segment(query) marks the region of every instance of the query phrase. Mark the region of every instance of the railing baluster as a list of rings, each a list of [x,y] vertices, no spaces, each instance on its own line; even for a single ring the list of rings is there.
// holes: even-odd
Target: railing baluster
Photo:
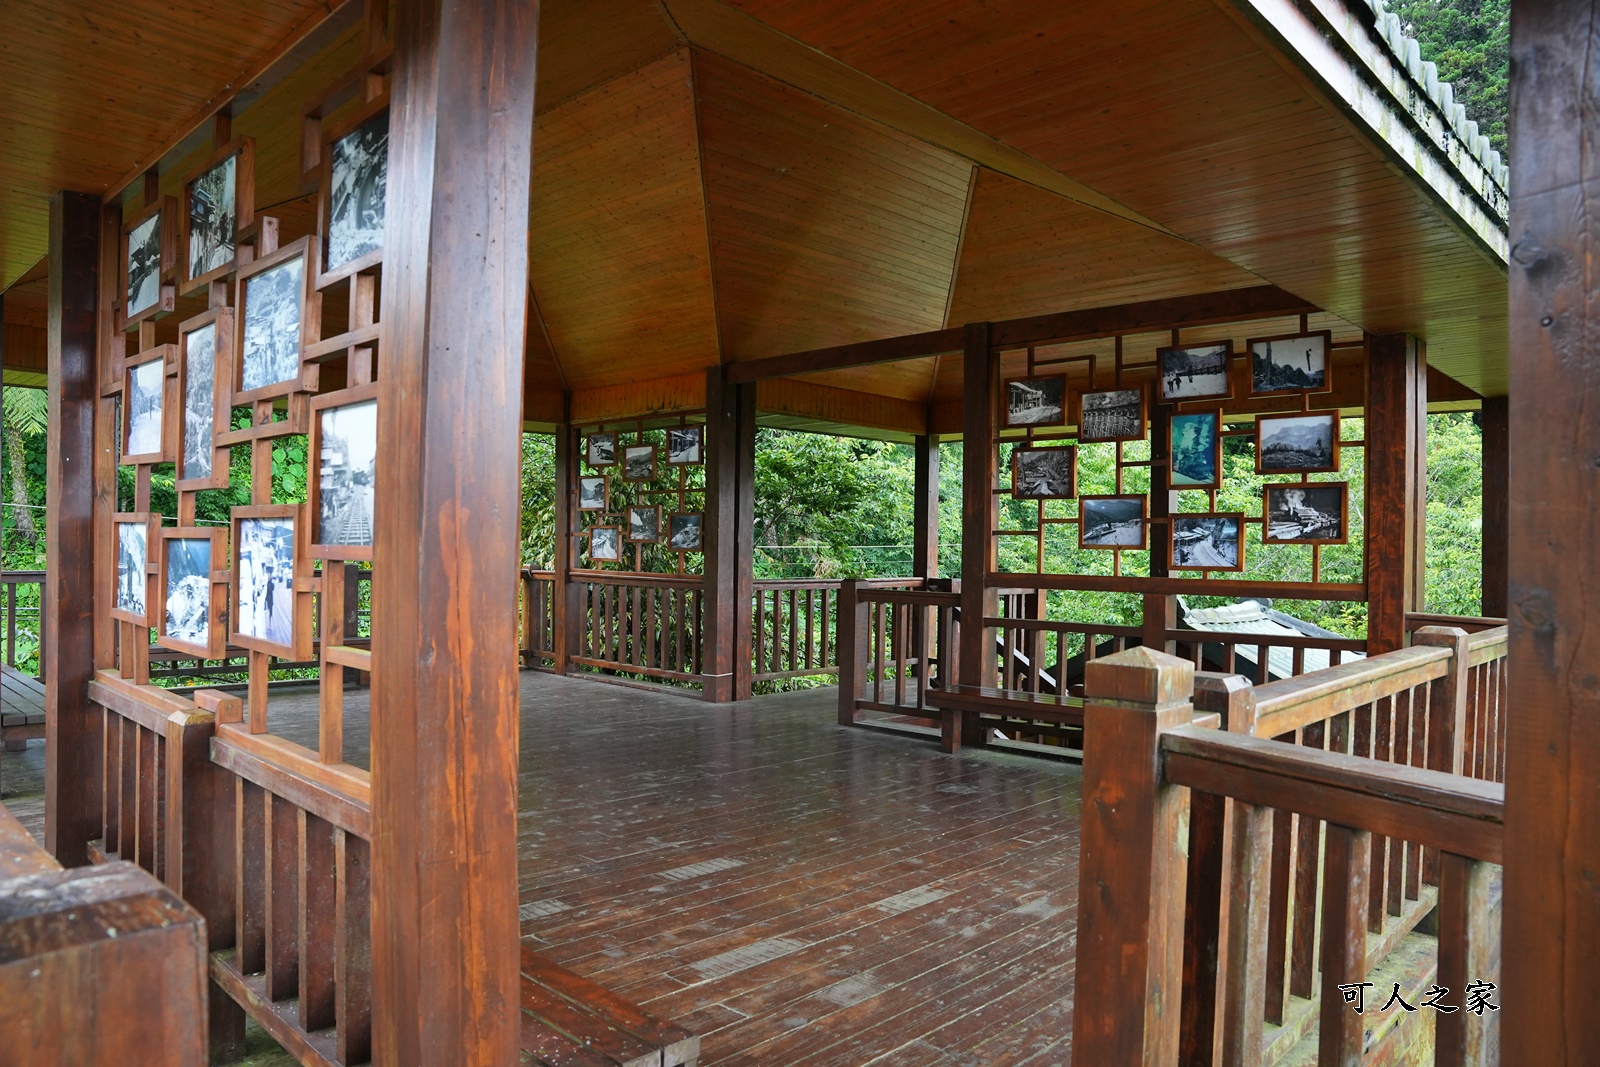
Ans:
[[[298,978],[298,1014],[301,1027],[308,1031],[323,1029],[336,1023],[335,981],[338,938],[336,884],[337,860],[333,825],[303,810],[297,810],[298,852],[298,913],[297,936]]]
[[[1445,852],[1440,861],[1438,948],[1438,985],[1450,991],[1452,1005],[1463,1010],[1468,982],[1480,980],[1491,973],[1493,950],[1500,934],[1492,927],[1490,903],[1491,865]],[[1438,1013],[1436,1017],[1437,1067],[1484,1067],[1499,1062],[1499,1051],[1483,1021],[1462,1010]]]
[[[892,628],[891,643],[895,674],[894,683],[894,701],[897,706],[906,706],[906,628],[904,624],[907,605],[896,603],[892,608],[890,616]]]
[[[1276,808],[1273,814],[1271,862],[1269,880],[1268,936],[1265,999],[1266,1021],[1281,1026],[1286,1016],[1289,991],[1288,976],[1292,886],[1297,836],[1295,832],[1296,815],[1288,811]]]
[[[7,581],[6,586],[6,614],[7,618],[6,635],[6,663],[15,668],[17,661],[16,655],[17,635],[17,586],[15,582]]]
[[[1370,933],[1381,933],[1383,928],[1388,871],[1397,861],[1393,840],[1374,833],[1372,837],[1372,854],[1369,865],[1370,877],[1369,890],[1371,895],[1367,911]],[[1374,727],[1372,758],[1382,762],[1392,762],[1392,734],[1394,727],[1393,697],[1384,697],[1373,703]]]
[[[235,814],[237,819],[235,876],[236,922],[236,965],[241,973],[247,975],[261,973],[265,968],[266,895],[268,874],[266,846],[266,792],[260,787],[238,777]]]
[[[335,937],[336,1057],[341,1064],[358,1064],[370,1058],[371,1038],[370,845],[360,838],[340,830],[335,837],[337,867]]]
[[[266,821],[266,995],[269,1000],[276,1001],[296,996],[298,991],[298,962],[299,890],[298,863],[300,852],[299,810],[290,802],[269,792],[265,792]]]
[[[1324,896],[1322,910],[1322,990],[1319,1021],[1319,1064],[1323,1067],[1361,1067],[1364,1042],[1364,1017],[1345,1004],[1339,986],[1366,981],[1366,941],[1370,838],[1369,832],[1331,824],[1326,827]]]
[[[1296,996],[1306,998],[1313,996],[1315,987],[1316,939],[1318,934],[1316,916],[1319,899],[1318,885],[1321,865],[1322,822],[1302,814],[1298,819],[1290,982],[1290,992]],[[1326,737],[1325,723],[1313,723],[1301,730],[1301,746],[1314,749],[1324,749]]]
[[[799,647],[798,636],[797,590],[789,589],[789,646],[787,658],[788,670],[799,670],[798,651]]]

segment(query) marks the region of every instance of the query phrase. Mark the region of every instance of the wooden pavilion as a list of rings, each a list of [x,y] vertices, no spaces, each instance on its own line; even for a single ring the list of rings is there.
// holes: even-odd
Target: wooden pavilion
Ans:
[[[774,758],[760,803],[711,791],[755,839],[764,821],[832,795],[835,804],[868,756],[805,764],[806,731],[748,701],[756,681],[835,673],[829,736],[871,723],[938,729],[945,754],[986,747],[1083,756],[1081,818],[1075,797],[1016,833],[1061,834],[1060,853],[1081,873],[1074,906],[1022,905],[1059,946],[1077,944],[1047,1046],[985,1062],[1063,1063],[1593,1063],[1600,1013],[1580,967],[1600,946],[1590,871],[1600,807],[1585,766],[1597,746],[1586,662],[1594,551],[1587,37],[1595,12],[1577,0],[1518,0],[1514,7],[1514,154],[1508,169],[1380,0],[206,0],[12,12],[0,63],[0,318],[5,382],[48,386],[48,566],[44,577],[44,837],[48,855],[0,817],[0,1017],[17,1019],[16,1063],[220,1062],[238,1058],[248,1017],[304,1064],[955,1063],[975,1047],[897,1032],[861,1006],[888,989],[853,973],[834,1024],[722,1052],[710,1011],[685,1021],[639,991],[693,984],[775,959],[798,943],[770,932],[770,914],[724,930],[726,951],[629,986],[521,940],[529,922],[571,909],[529,895],[519,871],[543,850],[603,884],[584,820],[615,818],[617,857],[673,832],[673,818],[641,819],[615,765],[655,746],[688,764]],[[758,424],[914,442],[917,538],[912,575],[897,582],[757,583],[751,571],[754,441]],[[1427,414],[1479,409],[1484,427],[1484,598],[1479,618],[1423,614]],[[1341,601],[1366,605],[1364,640],[1179,629],[1179,594]],[[1301,494],[1340,493],[1337,535],[1274,534],[1273,491],[1254,509],[1225,511],[1223,459],[1253,451],[1260,471]],[[550,571],[521,570],[518,472],[520,431],[556,434],[556,556]],[[920,770],[893,786],[974,799],[1009,788],[985,770],[992,753],[941,755],[915,736]],[[618,710],[622,755],[585,762],[531,707]],[[1498,1006],[1453,1012],[1355,1012],[1346,996],[1493,984]],[[960,574],[938,572],[939,444],[962,440]],[[1068,448],[1107,456],[1106,484],[1036,493],[1021,464]],[[982,1007],[1035,1003],[1021,959],[1045,941],[985,942],[1000,967]],[[1074,620],[1052,610],[1052,595],[1109,591],[1137,599],[1139,626]],[[1270,466],[1268,423],[1332,428],[1320,461]],[[1140,500],[1136,540],[1095,541],[1090,499]],[[945,831],[843,823],[832,841],[867,852]],[[953,892],[920,885],[870,905],[916,937],[919,911]],[[542,779],[594,790],[581,817],[527,801]],[[196,520],[247,466],[249,503],[235,502],[228,528]],[[288,438],[309,437],[307,470],[274,481],[274,454]],[[1287,652],[1292,677],[1253,686],[1232,672]],[[902,987],[959,1018],[969,988]],[[1094,565],[1057,570],[1046,547],[1069,539]],[[742,861],[695,858],[665,875],[695,880]],[[994,859],[974,847],[963,892],[981,894]],[[663,703],[659,683],[697,690],[711,706]],[[1360,456],[1360,494],[1339,477]]]

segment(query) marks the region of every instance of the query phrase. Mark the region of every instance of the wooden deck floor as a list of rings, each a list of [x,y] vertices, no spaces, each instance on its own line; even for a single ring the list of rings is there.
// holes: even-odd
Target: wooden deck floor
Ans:
[[[695,699],[526,672],[522,680],[520,867],[523,933],[555,960],[702,1034],[705,1067],[808,1064],[812,1067],[1055,1064],[1068,1063],[1076,921],[1079,771],[1069,765],[990,751],[944,756],[932,741],[836,727],[833,689],[766,697],[720,709]],[[274,732],[314,744],[314,695],[277,693],[269,713]],[[42,772],[42,748],[35,742],[26,753],[4,754],[7,794],[34,762]],[[365,759],[365,724],[348,724],[352,758]]]

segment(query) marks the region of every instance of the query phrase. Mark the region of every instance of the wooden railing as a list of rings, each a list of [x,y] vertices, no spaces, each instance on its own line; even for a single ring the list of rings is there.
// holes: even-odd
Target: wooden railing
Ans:
[[[1084,809],[1080,930],[1075,1017],[1074,1054],[1092,1062],[1202,1063],[1265,1064],[1280,1062],[1313,1041],[1323,1064],[1361,1064],[1367,1055],[1415,1055],[1428,1036],[1399,1009],[1383,1014],[1393,981],[1414,1006],[1428,984],[1444,985],[1459,1008],[1469,981],[1495,981],[1490,864],[1500,862],[1503,787],[1462,775],[1475,744],[1466,734],[1473,655],[1494,663],[1495,641],[1486,637],[1475,652],[1464,632],[1423,628],[1414,647],[1259,687],[1222,674],[1196,677],[1191,663],[1143,648],[1090,665],[1087,681],[1085,795],[1119,799]],[[1438,1063],[1482,1063],[1496,1032],[1476,1014],[1438,1013]],[[1437,959],[1407,968],[1396,951],[1437,904]],[[1370,981],[1372,997],[1358,1014],[1344,996]],[[1180,1012],[1148,1009],[1176,1003]]]
[[[701,672],[702,595],[703,581],[699,576],[612,575],[591,571],[572,578],[580,587],[580,637],[570,662],[600,670],[650,679],[697,683]]]
[[[1084,663],[1137,645],[1141,632],[1138,626],[1123,626],[1106,623],[1084,623],[1036,618],[1038,592],[1004,591],[999,599],[1002,615],[983,619],[985,626],[992,629],[996,638],[997,675],[1001,689],[1069,696],[1072,661],[1080,656]]]
[[[861,721],[864,711],[930,718],[926,697],[928,687],[949,687],[957,684],[960,593],[895,587],[899,582],[847,580],[840,584],[838,625],[839,671],[839,722],[847,724]]]
[[[1461,629],[1468,633],[1474,633],[1506,626],[1508,621],[1504,618],[1459,616],[1442,614],[1416,613],[1407,613],[1405,617],[1405,628],[1407,633],[1412,633],[1424,627],[1435,626],[1453,627]]]
[[[1269,636],[1244,633],[1184,630],[1168,630],[1165,635],[1179,657],[1189,660],[1199,671],[1214,669],[1222,673],[1252,674],[1258,685],[1352,662],[1366,654],[1366,640],[1308,636]],[[1248,657],[1239,654],[1243,648],[1254,652],[1253,666],[1247,669]]]
[[[4,643],[4,662],[11,667],[18,667],[19,637],[30,636],[37,646],[36,662],[42,664],[44,660],[44,644],[41,609],[43,584],[45,576],[44,571],[0,571],[0,582],[4,587],[3,603],[4,621],[3,637]],[[30,599],[22,591],[32,587],[36,591]],[[23,603],[29,599],[33,600],[31,604]]]
[[[553,662],[555,647],[555,574],[551,571],[523,569],[521,573],[519,644],[522,665],[530,667],[544,667]]]
[[[1503,625],[1471,634],[1467,640],[1468,654],[1467,697],[1463,731],[1463,762],[1461,773],[1476,778],[1503,783],[1505,770],[1506,720],[1509,693],[1507,679],[1508,629]]]

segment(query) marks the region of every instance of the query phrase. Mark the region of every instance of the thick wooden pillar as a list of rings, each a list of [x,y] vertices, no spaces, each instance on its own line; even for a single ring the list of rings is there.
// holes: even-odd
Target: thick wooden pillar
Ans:
[[[1422,608],[1422,537],[1425,526],[1426,366],[1417,338],[1407,335],[1369,335],[1369,383],[1366,428],[1366,567],[1369,599],[1368,640],[1370,654],[1391,651],[1405,645],[1405,613]]]
[[[1482,448],[1482,582],[1481,615],[1498,618],[1506,616],[1509,573],[1509,397],[1484,398],[1481,414]]]
[[[996,658],[990,636],[981,621],[998,610],[998,596],[988,584],[987,575],[994,569],[996,556],[993,536],[995,508],[996,452],[994,445],[999,362],[990,348],[990,323],[971,323],[965,327],[963,375],[964,395],[963,436],[963,495],[961,620],[958,681],[965,685],[997,686],[998,682]],[[964,744],[980,740],[964,738]]]
[[[88,685],[94,669],[95,564],[94,559],[94,478],[99,274],[101,213],[98,196],[61,191],[50,204],[48,308],[48,430],[46,512],[46,575],[43,594],[43,633],[46,727],[46,847],[67,867],[88,863],[86,843],[98,834],[101,727],[87,700]]]
[[[1171,438],[1169,419],[1174,406],[1155,402],[1152,396],[1149,433],[1151,444],[1149,511],[1149,572],[1152,577],[1169,577],[1172,527],[1169,520],[1172,510],[1170,479]],[[1165,634],[1177,627],[1177,599],[1175,595],[1147,593],[1142,596],[1142,624],[1141,643],[1146,647],[1166,652],[1172,650]]]
[[[1600,902],[1595,869],[1600,852],[1600,670],[1600,538],[1595,503],[1600,497],[1600,175],[1600,113],[1594,93],[1594,26],[1600,23],[1600,2],[1590,0],[1521,0],[1512,6],[1511,165],[1514,176],[1509,257],[1511,369],[1510,405],[1509,668],[1513,698],[1507,738],[1502,1044],[1515,1062],[1557,1067],[1600,1064],[1600,984],[1593,980],[1593,962],[1600,957]]]
[[[702,652],[703,695],[708,701],[723,702],[749,698],[752,684],[753,515],[756,399],[754,385],[725,383],[721,366],[708,370],[706,455],[705,582],[703,595]]]
[[[914,444],[913,556],[911,576],[926,579],[938,576],[939,523],[940,444],[938,434],[917,435]]]
[[[519,557],[519,466],[537,14],[537,5],[502,0],[460,5],[440,0],[396,0],[387,243],[383,283],[387,341],[379,399],[378,525],[375,539],[372,776],[372,892],[373,1062],[401,1066],[444,1063],[506,1067],[517,1064],[520,1025],[517,845],[518,697],[516,611]]]
[[[552,648],[554,673],[565,675],[568,671],[571,659],[581,640],[581,586],[570,580],[576,542],[572,532],[576,492],[575,453],[580,446],[570,422],[570,392],[563,395],[563,422],[556,428],[554,465],[555,481],[553,580],[552,599]]]

